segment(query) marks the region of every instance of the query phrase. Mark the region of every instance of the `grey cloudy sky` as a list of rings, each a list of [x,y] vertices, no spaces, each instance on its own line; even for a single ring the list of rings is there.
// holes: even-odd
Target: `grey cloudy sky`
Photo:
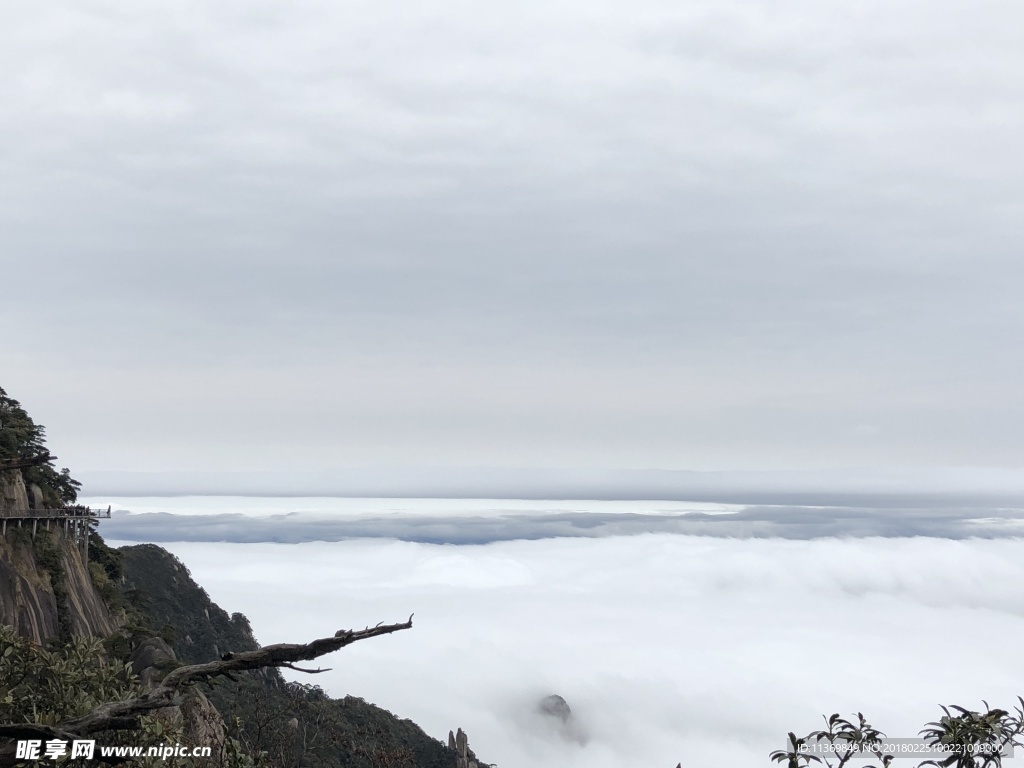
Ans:
[[[991,2],[718,2],[324,3],[312,2],[95,2],[38,2],[8,9],[0,38],[1,385],[45,425],[61,461],[78,470],[279,471],[364,466],[622,467],[708,470],[892,466],[1021,466],[1024,240],[1024,53],[1019,44],[1024,5]]]

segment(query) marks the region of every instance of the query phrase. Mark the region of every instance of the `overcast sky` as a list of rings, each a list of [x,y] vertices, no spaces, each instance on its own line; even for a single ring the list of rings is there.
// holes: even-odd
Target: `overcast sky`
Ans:
[[[282,472],[357,467],[592,467],[691,469],[977,466],[1023,467],[1024,288],[1024,57],[1022,4],[933,0],[735,2],[372,2],[44,2],[7,8],[0,35],[0,384],[48,428],[52,450],[75,470]]]

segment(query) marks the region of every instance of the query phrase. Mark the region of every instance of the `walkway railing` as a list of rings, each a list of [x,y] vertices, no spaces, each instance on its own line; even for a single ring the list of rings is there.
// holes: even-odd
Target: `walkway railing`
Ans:
[[[105,510],[81,506],[70,507],[10,510],[0,511],[0,535],[6,537],[10,521],[12,530],[16,529],[20,532],[23,527],[31,529],[31,536],[34,541],[40,527],[50,531],[52,520],[54,529],[69,537],[77,544],[84,562],[88,563],[91,522],[101,518],[110,518],[111,514],[110,506]]]
[[[94,509],[83,506],[72,506],[74,507],[52,508],[0,510],[0,518],[7,519],[31,519],[35,520],[44,519],[99,519],[111,517],[111,507],[104,509]]]

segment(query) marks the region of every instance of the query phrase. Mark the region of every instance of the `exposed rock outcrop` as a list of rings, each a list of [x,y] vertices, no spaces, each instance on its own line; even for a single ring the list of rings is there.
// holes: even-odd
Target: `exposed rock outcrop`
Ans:
[[[196,690],[184,698],[179,708],[185,727],[184,739],[186,743],[211,747],[212,754],[222,754],[226,743],[226,735],[224,721],[221,715],[215,707],[202,692]]]
[[[43,533],[34,541],[27,531],[16,531],[10,526],[6,535],[0,537],[0,623],[12,626],[18,634],[41,644],[60,635],[62,620],[75,637],[104,637],[116,631],[117,624],[95,587],[76,544],[56,527]],[[39,562],[39,541],[46,540],[55,556],[48,569]]]
[[[576,742],[581,745],[585,744],[588,739],[587,731],[583,724],[575,716],[566,700],[558,694],[551,694],[540,700],[537,705],[537,712],[544,717],[545,721],[555,734],[568,741]]]
[[[148,688],[154,687],[178,660],[172,648],[160,637],[151,637],[141,642],[136,648],[129,659],[135,673],[143,685]]]
[[[46,639],[58,636],[58,617],[56,600],[48,577],[37,568],[31,547],[11,543],[0,537],[0,624],[13,626],[17,634],[41,644]]]
[[[572,711],[565,699],[558,694],[552,694],[541,700],[538,707],[540,712],[545,715],[556,718],[566,725],[572,719]]]
[[[9,510],[23,510],[29,508],[29,495],[21,470],[8,470],[0,472],[0,513]]]
[[[221,755],[227,741],[223,718],[214,706],[201,691],[194,687],[182,698],[179,706],[158,710],[155,714],[169,725],[183,724],[185,743],[210,747],[213,755]],[[133,670],[138,676],[143,685],[149,688],[155,687],[172,668],[180,664],[173,650],[161,637],[151,637],[141,642],[130,658]]]
[[[28,505],[31,509],[36,510],[45,508],[45,498],[41,487],[37,483],[32,483],[27,486]]]
[[[456,733],[449,731],[448,741],[449,749],[455,750],[456,756],[456,768],[478,768],[478,764],[473,753],[468,747],[468,737],[462,729],[458,728]]]
[[[63,550],[66,575],[67,607],[69,611],[73,635],[78,636],[106,637],[118,630],[118,622],[110,612],[96,588],[89,573],[88,567],[75,543],[71,539],[65,539]]]
[[[0,470],[0,623],[12,626],[18,634],[41,644],[58,637],[78,636],[83,637],[110,635],[118,626],[94,585],[78,547],[56,521],[30,521],[15,519],[11,514],[45,507],[44,491],[36,482],[27,482],[22,468]]]

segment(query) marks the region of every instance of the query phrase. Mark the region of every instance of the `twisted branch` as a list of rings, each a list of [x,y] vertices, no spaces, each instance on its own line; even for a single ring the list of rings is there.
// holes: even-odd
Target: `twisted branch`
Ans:
[[[296,662],[315,659],[359,641],[412,628],[411,614],[408,621],[357,630],[341,630],[332,637],[318,639],[306,644],[275,644],[252,651],[226,654],[218,661],[180,667],[170,672],[157,686],[137,697],[122,701],[105,703],[83,716],[63,721],[53,726],[38,724],[0,724],[0,740],[37,739],[43,740],[58,739],[67,741],[86,738],[103,731],[140,728],[139,718],[151,711],[178,705],[180,689],[191,684],[243,670],[252,670],[270,667],[285,667],[305,672],[315,672],[323,670],[306,670],[292,665]],[[0,745],[0,768],[15,765],[13,740],[9,745]]]

